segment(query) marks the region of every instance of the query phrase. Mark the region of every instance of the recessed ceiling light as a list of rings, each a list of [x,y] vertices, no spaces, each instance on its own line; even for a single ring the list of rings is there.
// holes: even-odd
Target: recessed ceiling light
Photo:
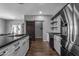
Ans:
[[[42,14],[42,11],[39,11],[39,14]]]

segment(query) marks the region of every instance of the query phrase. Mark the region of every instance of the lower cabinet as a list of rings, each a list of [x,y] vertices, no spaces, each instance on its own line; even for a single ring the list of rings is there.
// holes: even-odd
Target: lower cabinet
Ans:
[[[50,38],[49,42],[50,48],[52,48],[54,51],[54,38]]]
[[[23,39],[13,43],[13,44],[7,46],[1,49],[0,50],[0,56],[22,56],[26,55],[27,52],[29,48],[29,36],[28,36],[24,38]]]
[[[55,35],[54,38],[54,48],[59,55],[61,55],[61,38],[60,37]]]
[[[24,38],[24,40],[20,41],[21,45],[19,51],[19,56],[23,56],[26,55],[27,52],[29,48],[29,37],[25,37],[27,38]]]
[[[5,47],[1,49],[0,50],[0,56],[9,56],[14,52],[14,48],[13,45],[11,45],[6,47]]]

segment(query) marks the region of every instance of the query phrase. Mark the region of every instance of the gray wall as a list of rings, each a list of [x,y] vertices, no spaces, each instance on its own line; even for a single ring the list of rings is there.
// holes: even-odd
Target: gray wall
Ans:
[[[5,34],[6,33],[6,29],[5,26],[6,28],[5,24],[6,26],[6,21],[4,19],[0,19],[0,34]],[[0,36],[0,45],[1,45],[5,44],[6,40],[4,36]]]
[[[4,34],[5,32],[5,20],[1,19],[0,20],[0,34]]]

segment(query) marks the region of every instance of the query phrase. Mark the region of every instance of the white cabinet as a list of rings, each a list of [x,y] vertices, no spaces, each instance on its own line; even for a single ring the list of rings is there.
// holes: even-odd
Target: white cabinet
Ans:
[[[20,39],[19,44],[14,51],[14,53],[12,53],[16,56],[24,56],[27,52],[29,48],[29,36],[26,36],[28,37],[24,37],[21,41]]]
[[[0,56],[8,56],[12,54],[14,50],[14,48],[11,44],[10,46],[5,47],[1,49],[0,50]]]
[[[14,43],[13,42],[14,50],[12,54],[14,56],[18,56],[19,55],[20,45],[21,47],[20,42],[20,41],[18,41]]]
[[[8,48],[7,50],[7,48],[4,48],[0,49],[0,56],[5,56],[7,53]]]
[[[4,56],[12,56],[13,52],[14,52],[14,48],[15,48],[13,45],[13,44],[9,46],[7,46],[7,54]]]
[[[29,36],[22,38],[22,40],[17,41],[12,44],[9,45],[1,49],[0,50],[0,56],[24,56],[27,52],[29,48]]]
[[[54,35],[54,47],[56,51],[60,56],[61,54],[61,37],[57,35]]]
[[[22,39],[24,40],[20,41],[21,45],[20,52],[19,50],[19,55],[24,56],[27,52],[29,48],[29,37],[28,36],[24,38]]]

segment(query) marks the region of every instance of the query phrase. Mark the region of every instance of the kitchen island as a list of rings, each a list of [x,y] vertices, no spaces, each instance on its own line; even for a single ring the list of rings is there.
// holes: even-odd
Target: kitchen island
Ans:
[[[1,40],[4,39],[6,40],[2,41],[2,44],[0,44],[0,56],[22,56],[26,55],[27,52],[29,48],[29,38],[28,34],[22,34],[18,35],[1,35],[0,38]]]

